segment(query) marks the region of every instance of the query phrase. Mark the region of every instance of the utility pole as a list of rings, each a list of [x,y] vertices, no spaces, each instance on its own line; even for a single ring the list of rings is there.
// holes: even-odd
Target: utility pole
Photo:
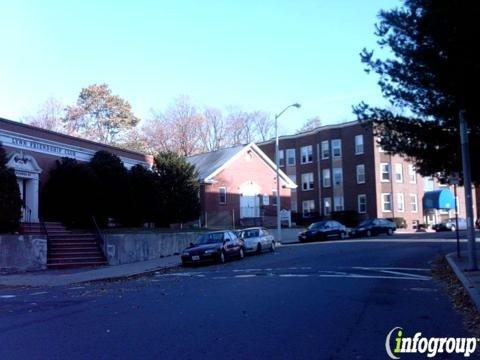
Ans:
[[[465,198],[468,245],[468,271],[474,271],[478,270],[476,252],[476,244],[474,223],[473,216],[472,186],[471,179],[471,171],[469,141],[467,125],[465,118],[465,110],[459,111],[461,147],[462,153],[463,176],[464,182]]]

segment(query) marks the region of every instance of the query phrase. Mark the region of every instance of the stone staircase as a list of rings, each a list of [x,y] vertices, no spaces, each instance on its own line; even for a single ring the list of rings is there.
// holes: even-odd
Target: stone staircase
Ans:
[[[46,235],[48,243],[47,248],[47,267],[52,269],[59,268],[70,268],[107,265],[107,261],[97,240],[97,236],[90,232],[71,231],[66,229],[61,223],[55,222],[46,222],[42,224],[25,223],[21,225],[22,233],[30,235]]]

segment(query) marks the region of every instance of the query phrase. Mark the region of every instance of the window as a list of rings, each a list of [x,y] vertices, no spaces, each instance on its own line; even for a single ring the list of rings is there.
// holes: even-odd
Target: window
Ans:
[[[322,184],[324,188],[327,188],[331,186],[331,174],[330,169],[323,169],[322,174]]]
[[[294,182],[296,185],[296,175],[288,175],[292,182]],[[291,191],[292,192],[296,192],[296,188],[292,188]]]
[[[302,201],[302,208],[303,216],[306,217],[312,216],[315,211],[315,204],[314,200],[304,200],[306,201]]]
[[[410,183],[415,184],[416,182],[416,170],[414,165],[410,164],[409,163],[408,169],[409,167],[409,179]]]
[[[262,198],[262,204],[266,206],[270,205],[268,204],[270,203],[268,194],[264,194]]]
[[[418,213],[418,202],[417,195],[415,194],[410,194],[410,199],[411,211],[416,213],[417,211]]]
[[[328,140],[326,141],[322,141],[321,144],[321,158],[324,159],[329,159],[330,155],[329,142]]]
[[[366,213],[366,194],[361,194],[357,196],[357,205],[358,213]]]
[[[323,207],[325,217],[326,216],[330,215],[332,210],[331,205],[331,198],[327,197],[329,198],[324,198]]]
[[[344,209],[344,200],[343,196],[335,196],[334,199],[334,210],[337,211],[343,211]]]
[[[311,145],[307,146],[301,147],[301,162],[302,164],[311,163],[313,160],[313,153],[312,146]]]
[[[424,181],[424,191],[430,191],[434,190],[434,181],[433,177],[429,177],[431,178],[425,178]]]
[[[397,210],[400,212],[404,212],[405,208],[404,199],[404,194],[402,193],[397,193]]]
[[[401,183],[403,183],[403,167],[401,163],[396,163],[395,166],[395,178],[396,182]]]
[[[226,192],[226,188],[224,187],[220,187],[219,190],[219,204],[226,204],[227,199],[226,198],[227,193]]]
[[[363,154],[364,152],[364,140],[363,135],[356,135],[355,138],[355,154],[358,155]]]
[[[279,150],[279,154],[278,152],[279,158],[279,166],[281,167],[285,165],[284,152],[284,150]]]
[[[276,190],[272,190],[272,205],[275,206],[277,205],[277,192]]]
[[[381,180],[382,182],[386,182],[390,181],[390,164],[388,163],[382,163],[380,164]]]
[[[296,162],[296,156],[295,149],[288,149],[286,150],[287,160],[287,166],[295,166]]]
[[[297,199],[294,197],[292,197],[291,200],[291,211],[293,212],[295,212],[299,211],[297,209]]]
[[[383,193],[381,194],[382,202],[382,211],[385,212],[391,212],[392,210],[392,200],[391,193]]]
[[[304,191],[313,190],[314,186],[314,180],[313,173],[305,173],[301,175],[302,179],[302,190]]]
[[[356,166],[356,174],[357,184],[361,184],[365,183],[365,165],[363,164],[361,164]]]
[[[339,186],[342,184],[343,180],[343,173],[342,168],[334,168],[333,171],[334,182],[334,186]]]
[[[332,140],[332,155],[334,158],[343,156],[342,155],[341,142],[341,140],[339,139],[334,139],[336,140]]]

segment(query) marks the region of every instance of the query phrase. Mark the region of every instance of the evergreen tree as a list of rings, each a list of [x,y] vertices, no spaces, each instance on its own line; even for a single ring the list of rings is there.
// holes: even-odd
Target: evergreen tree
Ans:
[[[374,57],[373,51],[364,50],[360,56],[367,67],[367,72],[372,71],[380,76],[379,84],[384,96],[389,100],[393,108],[401,109],[400,114],[388,109],[368,106],[364,102],[353,108],[360,120],[373,121],[376,134],[380,136],[382,148],[391,153],[400,154],[414,161],[421,174],[428,175],[447,176],[453,172],[461,172],[461,156],[459,130],[459,110],[465,110],[470,133],[471,154],[480,152],[480,112],[477,105],[477,89],[480,78],[480,59],[476,54],[475,40],[480,38],[480,28],[477,23],[480,16],[480,5],[477,1],[425,0],[404,0],[404,6],[387,11],[380,11],[380,21],[376,27],[376,34],[379,38],[378,44],[389,51],[383,52],[387,57]],[[480,182],[480,167],[472,167],[472,179]]]
[[[97,201],[97,205],[95,209],[95,215],[99,224],[105,225],[110,217],[119,223],[128,214],[128,187],[127,170],[121,160],[117,155],[102,150],[95,153],[95,154],[88,164],[94,172],[98,180],[98,186],[95,195]]]
[[[161,152],[155,157],[153,170],[158,177],[157,184],[161,201],[161,207],[157,219],[157,224],[161,226],[167,226],[172,223],[184,222],[196,219],[200,214],[199,192],[200,188],[198,174],[194,166],[188,163],[185,158],[172,152]]]

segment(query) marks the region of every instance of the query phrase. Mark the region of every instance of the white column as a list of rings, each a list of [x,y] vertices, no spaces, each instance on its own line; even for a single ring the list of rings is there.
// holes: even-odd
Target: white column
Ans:
[[[39,204],[39,178],[38,173],[34,178],[26,180],[26,204],[28,208],[26,208],[31,210],[30,217],[30,222],[39,222],[39,216],[38,218],[39,208],[38,210]]]

